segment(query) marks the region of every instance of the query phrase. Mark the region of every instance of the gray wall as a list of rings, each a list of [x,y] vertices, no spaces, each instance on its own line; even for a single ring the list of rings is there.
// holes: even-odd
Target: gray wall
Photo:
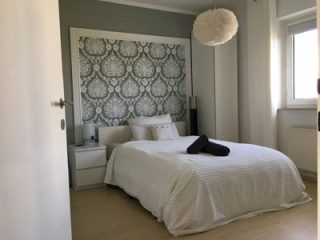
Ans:
[[[174,13],[148,9],[122,5],[92,0],[60,0],[60,14],[61,36],[63,71],[65,95],[65,99],[72,100],[72,85],[71,64],[70,49],[69,28],[74,27],[112,31],[164,36],[172,37],[189,38],[195,16],[191,15]],[[74,143],[73,114],[72,107],[66,108],[67,136],[68,145]]]
[[[290,15],[295,14],[298,12],[307,10],[316,6],[316,0],[277,0],[277,16],[278,18],[287,17]]]

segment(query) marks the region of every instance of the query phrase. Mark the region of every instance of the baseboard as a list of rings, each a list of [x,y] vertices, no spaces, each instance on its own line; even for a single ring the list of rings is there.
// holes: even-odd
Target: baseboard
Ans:
[[[99,188],[107,186],[103,183],[100,183],[96,184],[88,185],[75,187],[69,188],[75,191],[88,190],[88,189]]]
[[[313,182],[317,182],[317,173],[312,171],[307,170],[299,169],[300,174],[303,180],[311,181]]]

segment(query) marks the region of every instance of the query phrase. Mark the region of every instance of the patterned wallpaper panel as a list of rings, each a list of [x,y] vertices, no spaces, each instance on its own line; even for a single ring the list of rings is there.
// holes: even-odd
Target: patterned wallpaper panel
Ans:
[[[121,125],[126,124],[126,120],[140,115],[149,116],[165,114],[170,113],[174,121],[181,121],[186,119],[186,74],[185,51],[184,45],[165,44],[159,43],[117,40],[101,38],[85,37],[80,37],[79,42],[80,87],[81,95],[82,121],[84,123],[92,122],[99,126],[104,126]]]

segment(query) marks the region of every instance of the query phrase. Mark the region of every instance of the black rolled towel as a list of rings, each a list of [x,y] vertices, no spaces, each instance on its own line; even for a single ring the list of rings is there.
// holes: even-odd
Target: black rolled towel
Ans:
[[[187,149],[187,153],[192,154],[196,154],[200,152],[207,144],[209,141],[207,136],[206,135],[202,135],[194,141]]]
[[[228,147],[212,142],[208,141],[204,148],[202,150],[203,152],[212,154],[216,156],[228,156],[230,149]]]

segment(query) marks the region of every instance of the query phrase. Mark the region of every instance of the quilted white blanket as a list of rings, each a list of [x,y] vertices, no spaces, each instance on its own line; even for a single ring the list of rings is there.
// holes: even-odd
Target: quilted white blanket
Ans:
[[[138,199],[142,205],[161,221],[163,221],[170,233],[176,236],[205,231],[241,218],[245,218],[266,212],[289,208],[312,200],[304,191],[305,187],[295,166],[291,160],[280,152],[272,149],[254,145],[233,143],[213,140],[218,143],[228,146],[231,151],[228,157],[217,157],[203,153],[196,155],[186,154],[186,149],[197,137],[182,137],[178,140],[162,141],[133,141],[120,145],[114,150],[108,163],[105,183],[119,186],[129,194]]]

